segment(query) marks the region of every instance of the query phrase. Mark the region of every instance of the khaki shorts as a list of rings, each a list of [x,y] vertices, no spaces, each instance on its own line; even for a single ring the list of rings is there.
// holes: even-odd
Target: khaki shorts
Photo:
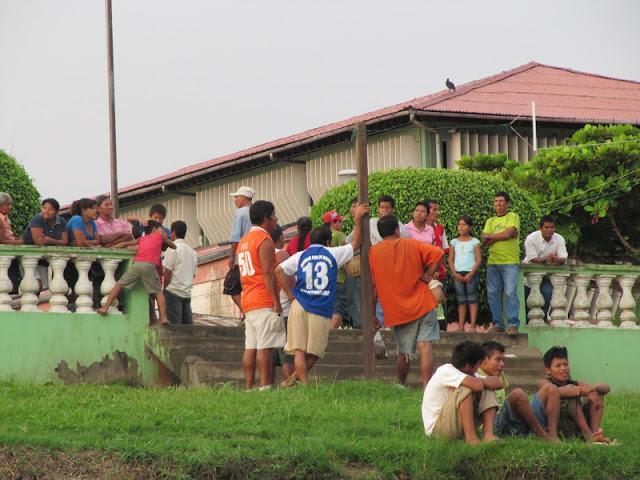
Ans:
[[[286,335],[284,319],[270,308],[264,308],[248,311],[245,315],[245,349],[258,349],[279,348],[283,347],[286,342]]]
[[[330,319],[322,316],[307,312],[303,308],[295,299],[292,303],[288,318],[288,322],[287,343],[284,350],[288,354],[294,354],[296,350],[300,350],[323,359],[328,342],[330,327]]]
[[[118,281],[124,288],[131,289],[141,280],[147,293],[154,294],[161,291],[161,285],[156,265],[146,262],[133,262]]]
[[[459,414],[459,405],[470,395],[474,395],[474,411],[475,423],[478,424],[479,416],[487,410],[491,408],[498,408],[499,406],[494,391],[485,390],[481,393],[475,394],[467,387],[461,386],[451,392],[436,421],[432,434],[434,438],[442,438],[451,440],[464,439],[464,432]]]

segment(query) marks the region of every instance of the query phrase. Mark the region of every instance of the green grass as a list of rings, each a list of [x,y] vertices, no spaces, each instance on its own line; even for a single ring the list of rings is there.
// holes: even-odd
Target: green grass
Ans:
[[[57,449],[72,452],[87,450],[114,452],[124,461],[152,463],[162,470],[167,478],[211,478],[215,475],[231,478],[328,478],[352,477],[373,478],[476,479],[540,478],[553,479],[616,479],[640,477],[640,395],[622,394],[609,396],[603,428],[607,434],[621,441],[622,445],[613,447],[591,446],[578,441],[549,446],[534,439],[513,439],[473,448],[460,442],[435,441],[424,436],[420,414],[421,394],[414,390],[399,390],[390,385],[370,382],[344,382],[283,391],[245,392],[229,388],[187,390],[180,388],[146,389],[117,386],[29,386],[0,383],[0,446],[13,448]]]

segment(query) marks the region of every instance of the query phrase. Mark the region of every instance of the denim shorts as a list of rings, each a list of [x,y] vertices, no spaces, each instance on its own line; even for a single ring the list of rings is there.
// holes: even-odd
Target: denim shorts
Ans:
[[[496,417],[494,424],[494,433],[499,436],[526,436],[534,433],[523,420],[516,416],[512,409],[508,400],[505,400]],[[546,415],[544,411],[544,405],[536,393],[530,403],[536,418],[546,431],[547,423]]]
[[[478,303],[478,286],[479,282],[478,275],[476,272],[469,283],[462,282],[454,279],[455,290],[456,290],[457,301],[459,305],[474,304]],[[464,276],[470,272],[458,272],[460,275]]]
[[[434,309],[410,323],[392,327],[393,331],[394,337],[399,353],[403,353],[413,355],[416,353],[416,346],[417,342],[424,342],[440,340],[439,329],[439,325],[437,319],[437,310]]]

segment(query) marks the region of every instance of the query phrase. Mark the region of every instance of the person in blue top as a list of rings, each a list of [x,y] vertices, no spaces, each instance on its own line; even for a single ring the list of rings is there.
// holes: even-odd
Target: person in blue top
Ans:
[[[97,206],[96,201],[88,198],[82,198],[73,202],[71,208],[72,217],[67,223],[67,227],[69,242],[70,246],[83,247],[95,247],[100,246],[100,239],[98,234],[96,221],[97,215]]]
[[[276,267],[276,276],[279,285],[292,301],[288,319],[287,343],[285,347],[285,353],[295,355],[294,362],[295,372],[280,385],[284,387],[293,386],[297,380],[306,385],[308,371],[318,359],[323,357],[327,345],[337,288],[338,269],[352,259],[361,242],[361,220],[370,210],[369,205],[358,205],[355,210],[355,226],[350,244],[336,247],[330,247],[332,236],[331,228],[324,226],[314,229],[311,233],[311,245],[305,250],[297,253]],[[287,276],[296,276],[296,282],[293,290],[289,287]]]
[[[482,263],[481,242],[476,238],[472,236],[473,220],[468,215],[462,215],[457,222],[458,237],[450,242],[448,261],[454,280],[458,305],[458,321],[460,330],[464,331],[467,309],[469,309],[470,325],[469,331],[475,332],[479,306],[478,301],[478,271]]]

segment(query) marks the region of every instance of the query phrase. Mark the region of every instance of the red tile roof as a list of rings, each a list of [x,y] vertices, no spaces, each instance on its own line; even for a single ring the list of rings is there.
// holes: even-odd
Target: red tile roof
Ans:
[[[428,112],[441,112],[464,115],[487,115],[510,118],[531,116],[531,101],[536,101],[536,116],[541,120],[563,121],[573,123],[625,123],[640,124],[640,82],[618,79],[530,62],[514,69],[458,86],[454,93],[446,90],[286,137],[234,153],[189,166],[162,176],[122,188],[120,194],[178,179],[183,176],[197,174],[201,171],[236,161],[240,161],[244,158],[303,141],[310,142],[321,137],[337,133],[352,126],[357,122],[378,120],[408,110]]]

